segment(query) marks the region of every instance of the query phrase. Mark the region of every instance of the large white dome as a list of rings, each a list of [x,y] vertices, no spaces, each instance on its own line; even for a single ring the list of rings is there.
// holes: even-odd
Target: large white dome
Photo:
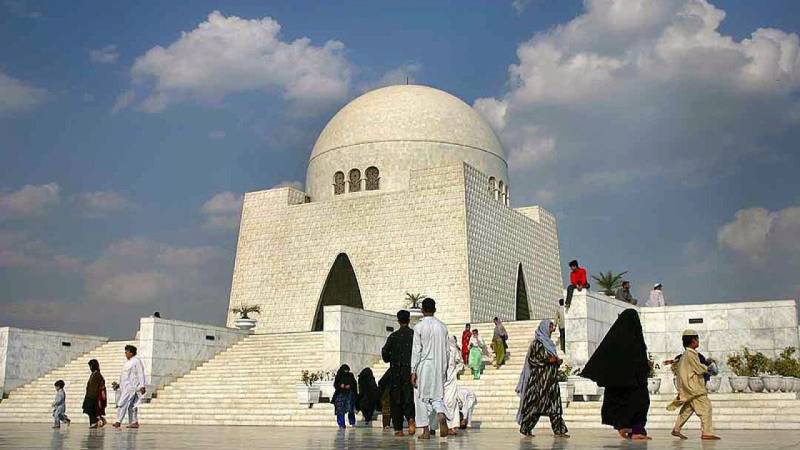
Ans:
[[[416,85],[397,85],[373,90],[355,99],[342,108],[329,122],[318,137],[310,157],[306,185],[313,200],[334,198],[334,185],[337,172],[345,175],[348,186],[345,190],[349,192],[350,172],[355,169],[364,177],[367,168],[376,167],[380,174],[380,191],[407,189],[410,169],[437,166],[459,161],[467,162],[486,174],[508,183],[507,164],[502,146],[488,123],[472,108],[457,97],[437,89]]]

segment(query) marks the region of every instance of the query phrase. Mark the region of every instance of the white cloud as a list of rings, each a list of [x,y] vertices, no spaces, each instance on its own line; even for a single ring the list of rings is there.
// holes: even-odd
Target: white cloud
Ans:
[[[56,251],[40,240],[31,238],[27,233],[23,232],[4,231],[0,230],[0,268],[22,268],[32,270],[45,270],[54,269],[66,272],[79,272],[83,266],[83,262],[78,258],[63,254]]]
[[[517,47],[518,61],[509,67],[508,92],[497,98],[477,99],[475,106],[496,129],[509,153],[510,169],[525,175],[515,186],[518,199],[521,191],[529,196],[538,188],[573,196],[597,186],[579,182],[585,172],[594,172],[587,181],[612,180],[618,188],[661,178],[684,183],[699,183],[721,173],[731,173],[733,165],[758,153],[786,151],[789,146],[770,147],[764,142],[781,136],[799,124],[797,93],[800,89],[800,42],[797,35],[775,29],[759,28],[748,38],[738,42],[718,30],[725,13],[703,0],[586,0],[584,13],[567,23],[538,34]]]
[[[16,191],[5,193],[0,192],[0,219],[5,218],[23,218],[39,216],[43,214],[50,207],[60,202],[60,186],[54,182],[42,185],[26,185]]]
[[[111,110],[112,113],[116,113],[126,108],[132,104],[136,99],[136,93],[132,90],[126,90],[117,96]]]
[[[116,45],[108,45],[102,48],[90,50],[89,54],[92,61],[98,63],[106,64],[115,63],[118,59],[120,55]]]
[[[94,218],[104,217],[118,213],[124,212],[135,208],[135,204],[125,197],[113,191],[97,191],[95,192],[87,192],[79,194],[76,198],[77,205],[81,214],[87,217]]]
[[[232,192],[223,192],[214,195],[202,205],[201,212],[205,217],[204,227],[213,230],[234,230],[238,229],[241,213],[243,196]]]
[[[313,45],[308,38],[301,38],[290,42],[281,40],[279,34],[281,27],[272,17],[250,20],[214,11],[192,31],[182,33],[179,39],[165,47],[159,46],[153,47],[135,61],[131,73],[135,85],[148,92],[139,106],[147,112],[159,112],[172,104],[187,100],[218,101],[232,93],[259,91],[278,93],[291,103],[307,108],[314,108],[344,99],[348,93],[352,67],[344,56],[344,45],[338,41],[329,41],[320,46]]]
[[[288,181],[282,181],[279,183],[271,187],[270,189],[280,188],[285,187],[289,187],[302,191],[304,186],[303,182],[297,181],[290,181],[286,180]]]
[[[5,0],[4,4],[7,10],[13,15],[17,17],[29,19],[39,19],[43,17],[42,13],[40,11],[32,10],[28,7],[27,2],[22,0]]]
[[[395,85],[412,84],[415,82],[415,77],[422,69],[422,65],[417,62],[409,62],[389,70],[382,75],[375,85],[371,86],[372,89],[380,87]]]
[[[518,15],[522,13],[527,7],[531,2],[531,0],[513,0],[512,3],[512,7]]]
[[[717,234],[717,240],[720,247],[733,253],[740,259],[751,264],[762,265],[766,263],[773,262],[783,266],[796,264],[800,267],[800,242],[797,238],[800,234],[800,207],[796,206],[776,211],[770,211],[764,208],[751,208],[737,211],[734,219],[720,227]]]
[[[37,107],[46,101],[48,95],[46,90],[14,78],[0,71],[0,116],[15,113],[28,111]]]

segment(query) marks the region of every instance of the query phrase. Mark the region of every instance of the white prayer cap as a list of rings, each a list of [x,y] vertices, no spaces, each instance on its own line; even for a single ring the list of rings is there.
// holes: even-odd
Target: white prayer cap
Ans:
[[[661,283],[658,283],[654,284],[653,288],[655,289],[659,287],[662,287],[662,284]]]

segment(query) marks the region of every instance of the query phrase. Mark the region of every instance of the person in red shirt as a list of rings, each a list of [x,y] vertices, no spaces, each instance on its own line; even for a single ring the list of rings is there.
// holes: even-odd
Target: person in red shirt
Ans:
[[[461,348],[462,356],[465,366],[468,362],[469,346],[469,342],[472,335],[471,326],[468,322],[465,326],[465,329],[462,334],[462,344]]]
[[[577,289],[579,292],[584,289],[588,289],[589,287],[586,270],[581,267],[580,268],[577,260],[573,260],[569,262],[570,271],[570,284],[567,288],[567,294],[565,304],[567,311],[570,307],[574,290]]]

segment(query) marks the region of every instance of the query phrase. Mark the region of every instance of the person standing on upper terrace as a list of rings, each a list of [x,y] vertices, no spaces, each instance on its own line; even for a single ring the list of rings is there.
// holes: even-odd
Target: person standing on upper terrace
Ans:
[[[566,302],[565,306],[567,310],[570,308],[574,290],[582,291],[584,289],[588,289],[589,287],[586,270],[579,266],[578,260],[573,260],[569,262],[570,271],[570,284],[567,288]]]
[[[651,291],[650,290],[648,301],[646,302],[646,306],[651,307],[661,307],[665,306],[665,301],[662,288],[663,288],[662,283],[656,283]]]
[[[400,328],[389,335],[382,350],[382,360],[390,364],[387,381],[388,385],[390,400],[391,421],[395,431],[395,436],[403,436],[403,427],[404,419],[408,421],[408,435],[414,435],[416,431],[415,416],[414,394],[413,385],[411,381],[411,359],[414,331],[409,327],[410,313],[406,310],[401,310],[396,313]]]
[[[638,301],[632,297],[630,290],[630,281],[623,281],[622,286],[618,288],[615,294],[615,298],[618,300],[623,301],[632,305],[637,305]]]
[[[425,298],[422,303],[423,318],[413,329],[414,333],[411,360],[411,382],[416,386],[415,407],[416,424],[424,429],[420,439],[430,439],[430,419],[435,415],[441,437],[448,437],[447,410],[444,400],[444,387],[447,373],[449,348],[447,327],[434,316],[436,309],[434,300],[430,298]]]

